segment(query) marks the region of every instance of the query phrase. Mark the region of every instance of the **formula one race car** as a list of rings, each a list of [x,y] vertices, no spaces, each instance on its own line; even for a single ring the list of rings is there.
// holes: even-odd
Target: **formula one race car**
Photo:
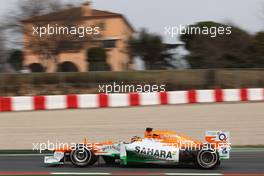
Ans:
[[[206,143],[196,140],[194,140],[189,137],[177,134],[176,132],[170,131],[153,131],[152,128],[147,128],[144,135],[144,138],[134,136],[129,143],[121,142],[116,143],[111,141],[98,143],[88,143],[86,139],[82,144],[78,144],[73,147],[57,149],[52,156],[45,156],[44,163],[51,165],[63,164],[68,161],[78,167],[83,167],[90,166],[96,163],[101,156],[107,164],[117,164],[126,165],[130,163],[152,163],[173,165],[176,164],[193,164],[204,169],[210,169],[220,165],[220,160],[229,159],[230,151],[229,132],[215,131],[207,131],[205,137]]]

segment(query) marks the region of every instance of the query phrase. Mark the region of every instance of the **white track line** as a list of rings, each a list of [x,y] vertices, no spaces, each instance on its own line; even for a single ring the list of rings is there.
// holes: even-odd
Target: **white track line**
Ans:
[[[156,173],[158,174],[154,173],[147,173],[143,175],[158,175],[156,174],[160,175],[177,176],[204,176],[202,175],[207,176],[221,176],[224,174],[218,173]],[[114,175],[111,173],[79,173],[75,172],[77,173],[71,172],[52,172],[49,174],[54,175]],[[131,174],[132,175],[133,175],[132,171]],[[137,174],[136,172],[133,174]],[[117,172],[116,174],[118,174]]]
[[[224,174],[218,173],[165,173],[165,175],[174,176],[172,175],[176,176],[180,175],[185,176],[204,176],[202,175],[207,176],[221,176]]]
[[[79,173],[75,172],[77,173],[71,172],[52,172],[49,174],[54,175],[113,175],[110,173]]]

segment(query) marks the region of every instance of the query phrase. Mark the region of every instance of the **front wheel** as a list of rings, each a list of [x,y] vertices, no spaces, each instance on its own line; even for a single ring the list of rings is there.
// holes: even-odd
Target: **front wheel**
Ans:
[[[71,151],[70,155],[70,159],[73,165],[77,166],[78,167],[85,167],[91,165],[92,165],[96,162],[97,158],[92,152],[92,151],[83,146],[77,146],[76,149]]]
[[[203,169],[210,169],[214,168],[220,164],[219,156],[217,152],[216,151],[208,150],[200,150],[197,155],[196,160],[196,162],[199,167]]]

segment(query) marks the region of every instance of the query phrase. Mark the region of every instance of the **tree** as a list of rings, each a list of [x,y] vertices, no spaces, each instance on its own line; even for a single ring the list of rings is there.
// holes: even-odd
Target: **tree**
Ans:
[[[264,67],[264,66],[256,57],[253,61],[253,54],[252,43],[253,37],[245,31],[236,27],[232,26],[231,34],[227,34],[219,35],[213,37],[209,35],[189,34],[184,34],[180,36],[181,41],[185,43],[185,48],[191,52],[187,57],[187,59],[190,64],[192,68],[236,68],[259,67]],[[209,28],[213,27],[217,28],[221,27],[222,29],[226,29],[231,26],[223,24],[212,22],[200,22],[188,27]]]
[[[52,47],[46,43],[46,41],[39,44],[33,42],[33,43],[24,43],[23,38],[23,34],[32,31],[26,31],[24,27],[24,20],[37,16],[39,16],[47,13],[51,13],[60,10],[63,6],[60,0],[44,0],[46,1],[40,0],[21,0],[17,2],[17,6],[14,11],[9,12],[7,16],[6,17],[7,21],[2,23],[2,28],[1,28],[5,35],[8,35],[8,39],[6,39],[6,43],[7,47],[20,49],[24,47],[25,48],[32,48],[32,44],[34,43],[34,49],[35,48],[39,46],[46,47],[45,52],[41,53],[40,60],[43,60],[43,58],[47,59],[47,56],[51,56],[50,51],[47,49]],[[35,41],[40,39],[34,39],[34,41]],[[38,48],[40,49],[38,50],[44,50],[42,49]]]
[[[7,49],[5,44],[5,40],[6,40],[5,36],[2,30],[2,25],[0,28],[0,73],[5,72],[11,72],[11,70],[7,63]]]
[[[100,47],[94,47],[88,50],[87,51],[87,60],[89,63],[89,71],[106,71],[110,70],[109,66],[106,61],[107,57],[106,50],[104,48]]]
[[[16,7],[13,11],[9,12],[7,16],[6,17],[7,21],[3,23],[3,27],[5,31],[9,36],[7,45],[12,48],[22,48],[23,46],[23,37],[22,39],[23,31],[23,23],[22,21],[32,17],[42,15],[48,13],[54,12],[60,10],[63,6],[60,0],[19,0]]]
[[[254,48],[257,54],[264,56],[264,31],[260,31],[262,32],[258,32],[254,37],[253,42]]]
[[[15,50],[13,51],[12,51],[8,59],[8,63],[17,71],[21,70],[23,66],[23,62],[24,56],[22,51],[20,50]]]
[[[263,68],[264,66],[264,32],[262,31],[254,35],[252,40],[251,47],[249,51],[250,51],[250,55],[248,59],[251,62],[248,62],[248,67],[259,68]]]
[[[23,28],[26,40],[25,39],[24,46],[26,51],[33,52],[34,55],[38,55],[40,62],[45,66],[44,70],[47,70],[50,61],[54,63],[55,68],[49,71],[56,71],[60,70],[59,65],[59,54],[63,52],[75,52],[83,49],[87,47],[87,45],[91,45],[91,41],[98,37],[98,39],[102,35],[85,35],[85,28],[87,24],[80,23],[80,18],[81,20],[83,16],[82,10],[73,6],[69,6],[62,11],[57,11],[60,6],[59,2],[54,4],[53,0],[48,1],[39,1],[44,3],[43,6],[50,10],[51,12],[55,9],[56,12],[51,13],[41,16],[33,16],[27,20],[23,21]],[[59,35],[56,31],[51,35],[47,33],[42,36],[34,35],[33,27],[44,27],[46,31],[52,27],[55,31],[60,30]],[[80,37],[80,31],[84,36]],[[75,10],[79,10],[78,14]],[[49,3],[48,6],[45,3]],[[69,70],[74,70],[73,68]],[[44,8],[40,8],[39,10]],[[81,28],[83,29],[81,32]],[[32,0],[30,1],[36,1]]]
[[[0,30],[0,64],[2,64],[6,62],[6,56],[5,58],[6,54],[6,49],[4,41],[5,41],[5,36],[3,34],[2,30]]]
[[[177,45],[167,45],[162,42],[162,37],[158,35],[149,33],[146,30],[142,29],[138,34],[138,36],[131,37],[128,42],[128,50],[129,54],[132,58],[136,56],[140,57],[145,63],[145,65],[148,70],[159,69],[163,69],[169,67],[173,67],[173,64],[171,64],[171,60],[173,59],[173,53],[172,53],[168,51],[172,49],[172,46],[175,48],[179,46]]]

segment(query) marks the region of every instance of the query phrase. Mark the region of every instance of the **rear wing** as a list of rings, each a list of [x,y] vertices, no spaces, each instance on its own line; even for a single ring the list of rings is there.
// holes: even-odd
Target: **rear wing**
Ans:
[[[231,144],[230,141],[230,134],[229,132],[221,131],[206,131],[205,138],[206,141],[211,144],[215,146],[219,154],[220,159],[229,159],[230,157]]]

